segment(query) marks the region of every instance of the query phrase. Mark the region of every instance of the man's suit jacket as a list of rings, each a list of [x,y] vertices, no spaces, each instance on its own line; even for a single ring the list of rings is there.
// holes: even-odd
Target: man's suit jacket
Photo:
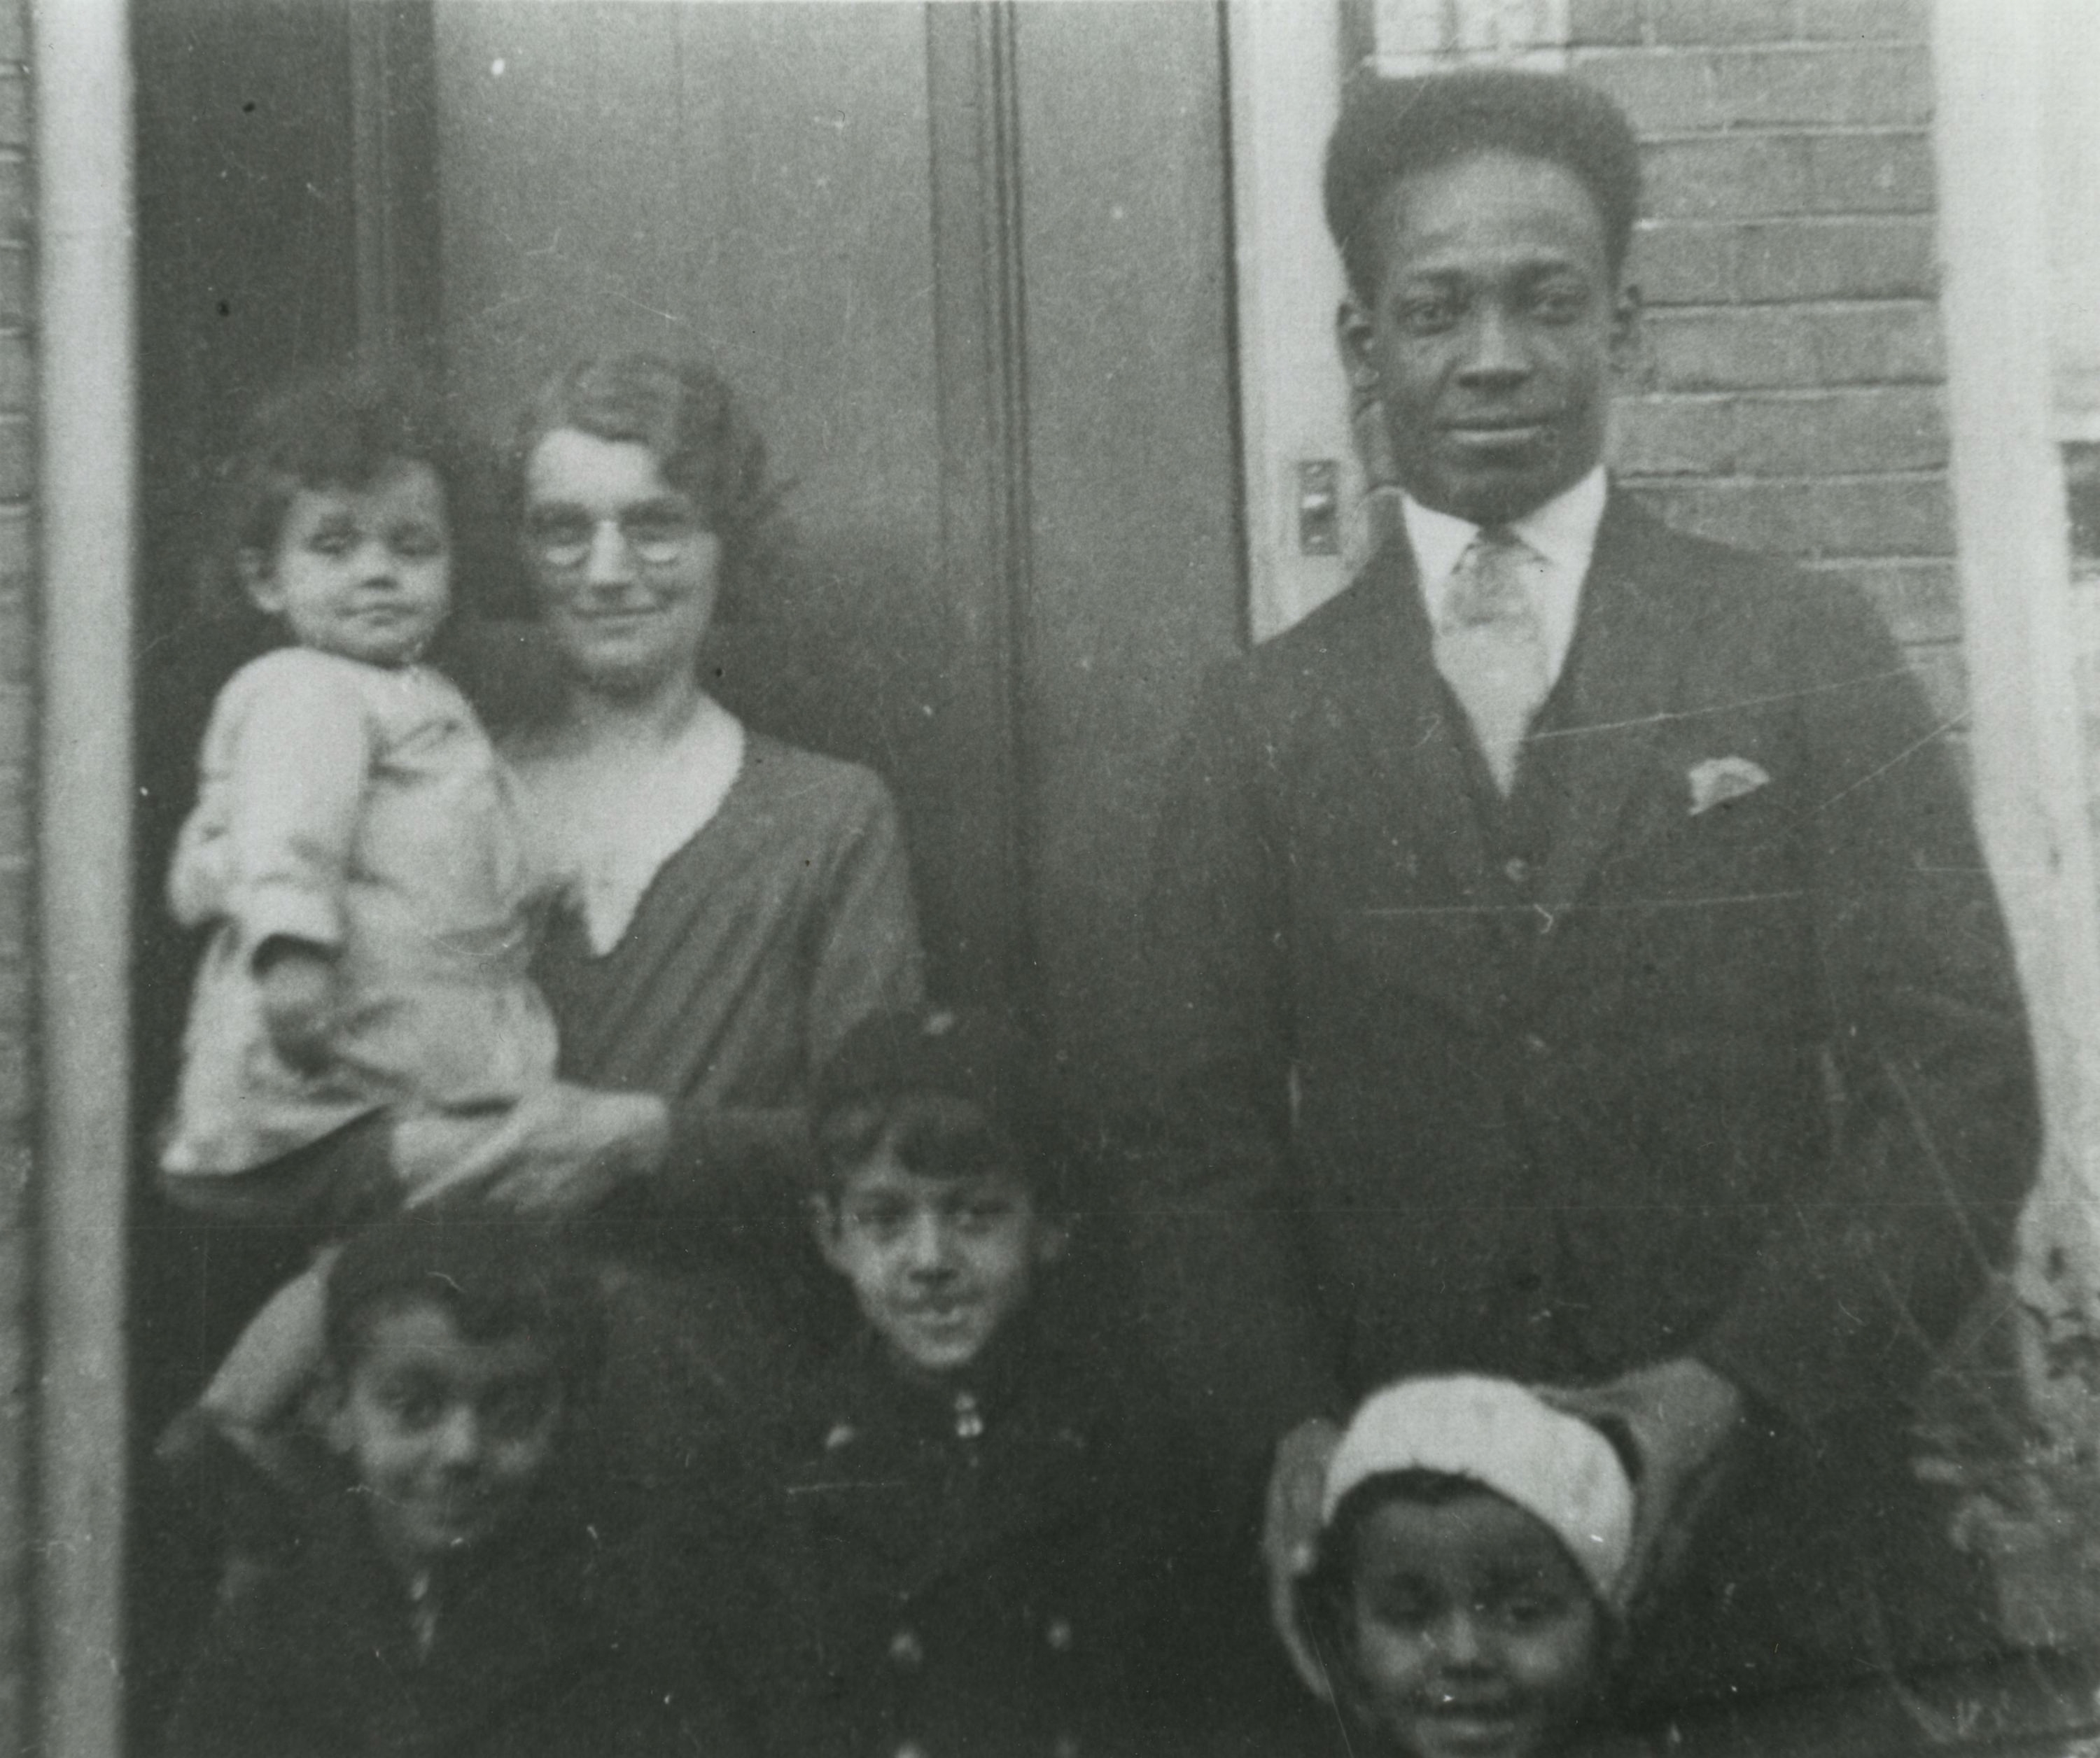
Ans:
[[[1789,1456],[1881,1491],[1901,1466],[1902,1406],[2009,1231],[2030,1178],[2038,1135],[2028,1048],[2008,949],[1946,739],[1874,612],[1851,589],[1667,530],[1615,489],[1600,530],[1550,736],[1524,759],[1552,776],[1537,862],[1492,859],[1467,772],[1471,735],[1432,665],[1430,629],[1404,540],[1306,622],[1212,676],[1185,747],[1158,853],[1154,1055],[1168,1132],[1137,1217],[1167,1357],[1245,1490],[1282,1431],[1406,1372],[1464,1368],[1567,1384],[1691,1354],[1733,1381]]]

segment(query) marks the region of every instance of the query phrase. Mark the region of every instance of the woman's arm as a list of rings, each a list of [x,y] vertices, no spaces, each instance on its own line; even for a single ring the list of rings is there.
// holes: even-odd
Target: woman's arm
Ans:
[[[686,1213],[748,1212],[779,1206],[782,1192],[807,1190],[815,1155],[806,1110],[800,1106],[770,1108],[724,1106],[695,1099],[672,1111],[670,1144],[655,1185],[662,1201]]]
[[[874,1014],[918,1007],[924,999],[924,958],[902,826],[887,788],[872,773],[863,772],[856,815],[841,842],[823,920],[805,1016],[807,1066],[812,1076],[827,1062],[854,1027]]]
[[[812,1078],[856,1024],[875,1013],[915,1007],[924,998],[923,955],[901,826],[887,790],[873,774],[860,771],[849,812],[844,814],[810,938],[814,949],[803,1007],[805,1082]],[[682,1209],[704,1210],[779,1203],[781,1191],[805,1189],[814,1151],[805,1106],[743,1107],[693,1100],[673,1107],[671,1148],[658,1186],[664,1200]]]

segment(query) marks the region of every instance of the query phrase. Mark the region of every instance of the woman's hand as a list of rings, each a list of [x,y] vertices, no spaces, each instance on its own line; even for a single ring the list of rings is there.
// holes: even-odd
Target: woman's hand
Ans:
[[[653,1175],[662,1161],[668,1141],[668,1108],[657,1095],[598,1090],[560,1083],[527,1095],[497,1118],[434,1115],[401,1118],[394,1127],[394,1153],[414,1202],[464,1192],[521,1213],[549,1216],[575,1215],[594,1208],[627,1183]]]
[[[1617,1593],[1624,1610],[1648,1601],[1669,1584],[1684,1558],[1695,1530],[1723,1484],[1742,1430],[1745,1407],[1742,1395],[1729,1381],[1692,1357],[1679,1357],[1626,1372],[1612,1381],[1585,1388],[1537,1388],[1547,1402],[1586,1420],[1615,1419],[1630,1433],[1643,1467],[1635,1490],[1635,1518],[1630,1558]]]
[[[280,936],[263,943],[254,958],[264,1023],[276,1055],[289,1066],[303,1075],[322,1073],[330,1061],[338,997],[338,980],[333,955],[317,945]]]

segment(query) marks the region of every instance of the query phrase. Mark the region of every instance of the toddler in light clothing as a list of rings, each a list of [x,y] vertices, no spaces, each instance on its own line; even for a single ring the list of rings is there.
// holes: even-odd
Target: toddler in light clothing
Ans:
[[[536,1165],[579,1168],[569,1196],[654,1166],[667,1124],[655,1096],[593,1092],[556,1082],[556,1031],[528,973],[533,911],[551,888],[530,869],[509,782],[465,698],[424,656],[452,609],[452,515],[460,476],[456,452],[415,394],[378,375],[342,371],[297,384],[258,411],[229,485],[229,584],[281,629],[287,643],[242,668],[218,694],[203,745],[200,800],[179,836],[168,884],[177,919],[212,931],[196,980],[179,1085],[161,1156],[162,1186],[176,1202],[208,1214],[310,1223],[320,1238],[452,1190],[506,1195],[495,1180],[527,1143]],[[202,1397],[201,1413],[236,1444],[248,1446],[285,1413],[320,1359],[319,1270],[289,1284],[254,1320]]]

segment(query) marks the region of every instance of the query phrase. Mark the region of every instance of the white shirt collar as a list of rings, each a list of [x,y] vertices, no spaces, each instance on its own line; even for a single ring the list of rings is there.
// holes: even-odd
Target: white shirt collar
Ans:
[[[1509,524],[1508,529],[1540,557],[1543,566],[1534,570],[1533,598],[1546,644],[1551,676],[1557,680],[1573,641],[1580,597],[1608,497],[1608,475],[1601,463],[1576,483]],[[1453,571],[1481,529],[1472,522],[1425,506],[1402,491],[1402,518],[1417,566],[1419,588],[1432,628],[1436,625]]]

